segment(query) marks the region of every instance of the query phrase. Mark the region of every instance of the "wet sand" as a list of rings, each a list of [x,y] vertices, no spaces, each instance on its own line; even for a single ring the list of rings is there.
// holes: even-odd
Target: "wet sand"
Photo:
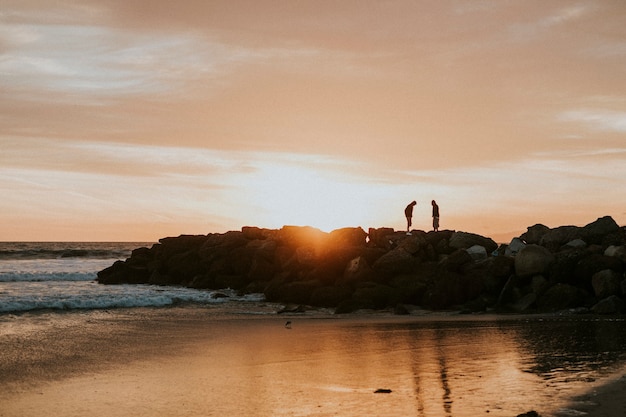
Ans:
[[[326,344],[323,332],[340,326],[379,322],[385,325],[410,321],[416,318],[379,314],[373,315],[335,316],[323,314],[296,316],[218,314],[213,310],[181,307],[175,308],[37,314],[0,318],[0,417],[31,416],[63,417],[93,415],[122,416],[196,416],[255,415],[259,416],[298,415],[362,415],[368,410],[377,415],[470,415],[472,410],[451,410],[452,404],[446,404],[445,388],[427,392],[436,381],[422,381],[423,401],[404,401],[417,395],[403,386],[406,377],[384,361],[393,359],[384,343],[365,354],[371,370],[343,350],[345,345],[358,350],[358,340],[340,340],[332,345]],[[575,396],[570,404],[561,408],[562,415],[611,416],[626,415],[626,378],[616,378],[609,384]],[[497,402],[486,402],[480,411],[493,416],[515,415],[534,409],[541,412],[541,405],[528,405],[528,409],[506,409]],[[378,388],[394,388],[390,394],[374,394]],[[329,378],[328,368],[342,370]],[[292,322],[291,328],[284,327],[287,320]],[[439,320],[437,316],[420,320]]]

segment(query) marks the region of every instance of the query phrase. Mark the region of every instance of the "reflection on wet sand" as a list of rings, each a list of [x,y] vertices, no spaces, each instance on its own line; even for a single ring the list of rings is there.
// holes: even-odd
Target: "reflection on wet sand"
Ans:
[[[284,329],[284,319],[243,319],[200,321],[186,328],[178,322],[153,322],[145,333],[132,332],[132,337],[152,343],[159,340],[177,342],[164,344],[160,355],[101,372],[73,378],[3,399],[3,416],[40,416],[44,410],[47,417],[83,415],[76,410],[88,410],[94,415],[121,416],[175,415],[180,416],[219,415],[271,417],[292,416],[328,416],[359,417],[363,415],[433,417],[445,416],[466,417],[482,415],[509,417],[535,409],[544,417],[556,416],[559,408],[594,382],[624,367],[626,356],[626,326],[624,321],[572,319],[546,319],[458,318],[447,321],[410,318],[321,319],[293,317],[291,329]]]

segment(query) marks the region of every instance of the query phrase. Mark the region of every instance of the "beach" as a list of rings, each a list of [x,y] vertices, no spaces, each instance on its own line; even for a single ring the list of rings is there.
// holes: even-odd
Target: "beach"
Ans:
[[[591,382],[565,375],[564,383],[552,387],[560,394],[555,396],[533,373],[517,371],[528,359],[517,354],[517,341],[509,336],[508,325],[499,325],[490,318],[477,321],[456,315],[396,316],[385,313],[338,316],[322,312],[289,315],[269,314],[268,310],[246,315],[230,307],[229,311],[194,307],[145,308],[63,313],[37,313],[1,317],[0,416],[149,416],[250,415],[261,416],[330,415],[355,416],[364,414],[398,416],[476,415],[477,411],[494,416],[514,416],[534,409],[542,415],[572,415],[575,410],[589,416],[622,416],[626,403],[621,393],[626,386],[618,368]],[[410,337],[416,324],[426,336],[417,343]],[[454,336],[469,325],[476,337]]]

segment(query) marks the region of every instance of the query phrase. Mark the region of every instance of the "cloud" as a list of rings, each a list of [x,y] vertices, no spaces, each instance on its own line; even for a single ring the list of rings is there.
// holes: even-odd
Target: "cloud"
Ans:
[[[593,130],[605,131],[622,133],[626,131],[626,112],[603,110],[584,109],[580,110],[574,110],[563,112],[558,116],[558,120],[565,122],[579,123],[584,125]]]

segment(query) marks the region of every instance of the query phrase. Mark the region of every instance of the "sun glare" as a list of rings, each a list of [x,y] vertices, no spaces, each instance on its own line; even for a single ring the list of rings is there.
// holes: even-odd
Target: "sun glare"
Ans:
[[[267,227],[277,228],[287,224],[312,226],[325,231],[330,231],[341,227],[358,226],[360,222],[364,221],[369,213],[363,201],[367,200],[368,188],[365,184],[352,183],[336,178],[328,172],[318,170],[305,166],[277,166],[265,165],[249,184],[250,189],[251,204],[261,211],[254,216],[259,218],[261,223]]]

